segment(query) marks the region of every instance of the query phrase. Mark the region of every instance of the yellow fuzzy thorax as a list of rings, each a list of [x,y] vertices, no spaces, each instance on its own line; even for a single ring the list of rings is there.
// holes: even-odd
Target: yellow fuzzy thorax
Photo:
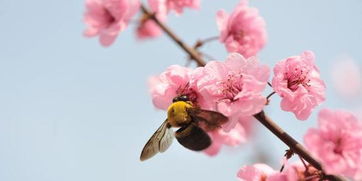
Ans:
[[[168,117],[168,121],[171,126],[174,127],[179,127],[182,125],[189,124],[187,123],[191,122],[191,119],[187,111],[187,109],[191,108],[193,107],[191,103],[189,102],[182,101],[178,101],[173,103],[168,107],[168,114],[167,112]]]

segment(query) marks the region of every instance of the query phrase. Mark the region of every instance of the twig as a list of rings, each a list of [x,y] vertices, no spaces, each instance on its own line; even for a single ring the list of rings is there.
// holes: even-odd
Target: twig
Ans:
[[[294,155],[294,153],[291,149],[287,149],[289,150],[286,150],[286,152],[284,156],[285,157],[287,161]],[[284,162],[283,164],[279,171],[282,172],[285,166]]]
[[[327,176],[330,181],[343,181],[343,179],[337,176],[331,175],[326,175],[323,169],[321,164],[315,159],[314,159],[308,151],[300,144],[293,138],[282,129],[268,117],[265,115],[264,111],[261,111],[261,112],[253,116],[267,128],[282,141],[287,145],[289,146],[289,147],[292,151],[300,156],[310,164],[317,169],[321,171],[322,171],[323,178],[321,179],[327,178]]]
[[[267,100],[271,99],[269,98],[276,93],[274,90],[273,92],[269,94],[266,98]]]
[[[212,37],[211,37],[201,40],[196,41],[195,45],[194,46],[193,45],[194,49],[198,49],[199,48],[205,44],[212,41],[220,39],[219,38],[219,36],[214,36]]]
[[[320,163],[313,158],[309,152],[305,150],[306,149],[277,125],[269,118],[265,114],[263,110],[259,113],[253,116],[266,127],[275,135],[287,145],[289,146],[292,151],[299,155],[303,158],[314,167],[322,172],[323,175],[321,179],[328,179],[331,181],[345,181],[338,176],[332,175],[326,175]],[[152,20],[177,44],[196,62],[198,66],[203,66],[207,63],[200,57],[200,55],[197,51],[186,44],[174,33],[165,25],[161,22],[142,4],[141,7],[142,11],[147,15],[150,15]]]
[[[306,170],[307,173],[309,169],[309,168],[302,157],[299,155],[298,156],[300,159]]]
[[[142,10],[144,14],[149,15],[150,17],[163,31],[176,43],[187,53],[188,53],[193,60],[196,61],[197,65],[199,66],[203,66],[206,64],[204,60],[200,57],[197,51],[189,46],[185,43],[173,32],[164,24],[158,20],[154,14],[150,11],[142,4],[141,6],[141,10]]]
[[[317,169],[323,171],[322,168],[321,164],[312,157],[308,151],[304,149],[305,148],[283,130],[275,123],[268,117],[265,115],[264,111],[262,111],[254,116],[255,118],[271,131],[275,135],[282,141],[287,145],[288,145],[291,150],[302,157]]]

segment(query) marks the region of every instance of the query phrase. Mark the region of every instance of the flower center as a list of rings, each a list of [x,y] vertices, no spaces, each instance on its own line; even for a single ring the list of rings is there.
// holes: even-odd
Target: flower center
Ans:
[[[284,76],[284,79],[287,80],[287,87],[294,92],[295,91],[298,89],[299,85],[301,85],[305,87],[306,88],[310,87],[309,83],[310,81],[311,80],[307,78],[309,71],[306,70],[302,68],[296,68],[290,72],[286,72]]]
[[[240,73],[238,74],[229,74],[227,77],[227,79],[221,82],[220,83],[222,87],[221,94],[223,95],[224,99],[228,99],[231,101],[237,101],[234,98],[238,93],[242,91],[242,87],[243,85],[241,80],[242,80],[243,75]]]
[[[105,23],[108,27],[116,21],[116,19],[108,9],[104,7],[104,21]]]
[[[267,175],[266,174],[262,174],[260,177],[260,181],[266,181],[267,179]]]
[[[243,40],[244,36],[244,32],[241,30],[237,31],[236,30],[233,34],[234,41],[235,39],[236,41],[241,42]]]
[[[342,146],[342,139],[340,138],[338,138],[335,143],[335,146],[333,150],[334,153],[337,154],[341,155],[343,150],[341,144]]]

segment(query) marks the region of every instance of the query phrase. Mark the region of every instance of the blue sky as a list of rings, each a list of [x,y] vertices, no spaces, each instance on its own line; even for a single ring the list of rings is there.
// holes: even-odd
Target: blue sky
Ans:
[[[81,35],[85,27],[82,21],[84,0],[63,1],[49,0],[23,1],[0,0],[0,19],[1,25],[0,44],[0,181],[77,181],[81,180],[94,181],[104,180],[109,181],[168,180],[234,180],[239,166],[256,162],[257,155],[265,155],[270,163],[275,169],[279,169],[279,162],[286,147],[269,132],[258,124],[254,139],[249,144],[233,149],[225,147],[217,157],[210,158],[206,155],[189,151],[174,143],[167,152],[159,155],[146,162],[139,162],[139,154],[146,141],[165,118],[165,112],[156,110],[151,103],[146,82],[148,77],[161,72],[171,64],[185,65],[186,55],[165,36],[151,41],[140,42],[135,39],[133,25],[120,35],[115,44],[108,48],[101,47],[97,39],[86,39]],[[357,100],[347,101],[338,97],[331,84],[330,67],[334,60],[341,55],[351,56],[362,66],[362,1],[358,0],[339,1],[335,0],[275,0],[271,1],[251,0],[252,6],[259,8],[261,15],[266,19],[269,38],[269,42],[260,55],[260,60],[271,66],[283,58],[298,54],[305,50],[313,50],[317,57],[317,63],[327,84],[327,100],[321,107],[352,109],[361,105]],[[198,39],[217,35],[215,20],[215,11],[221,8],[231,11],[238,1],[202,0],[201,11],[187,11],[181,17],[171,16],[167,24],[188,43],[192,44]],[[316,110],[307,122],[296,121],[292,114],[283,112],[279,108],[279,100],[275,95],[267,111],[272,118],[300,141],[307,128],[316,125]],[[223,46],[215,42],[202,47],[204,51],[221,60],[227,56]]]

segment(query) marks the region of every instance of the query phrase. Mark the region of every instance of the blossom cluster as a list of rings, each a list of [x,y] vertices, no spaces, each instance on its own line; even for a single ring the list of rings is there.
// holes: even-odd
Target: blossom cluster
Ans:
[[[140,0],[86,0],[86,11],[84,17],[84,21],[88,26],[84,33],[85,36],[90,37],[99,35],[100,43],[104,46],[109,46],[113,43],[120,32],[124,31],[136,13],[140,11]],[[140,19],[136,30],[137,36],[140,39],[155,37],[159,36],[163,32],[150,17],[154,15],[160,22],[165,22],[167,18],[167,14],[173,11],[178,15],[182,14],[184,8],[189,8],[198,9],[200,4],[200,0],[147,0],[153,15],[143,14]]]
[[[238,52],[247,58],[255,55],[265,46],[267,38],[265,23],[264,19],[260,16],[256,8],[249,7],[247,0],[241,0],[236,9],[230,15],[223,10],[218,11],[216,15],[216,21],[220,34],[219,38],[220,42],[224,44],[228,52]],[[100,43],[104,46],[109,46],[113,43],[120,32],[124,31],[137,12],[140,12],[140,0],[86,0],[86,10],[84,20],[88,27],[84,33],[86,37],[91,37],[99,35]],[[153,14],[141,14],[136,29],[136,34],[139,39],[153,38],[162,34],[162,31],[151,16],[155,16],[160,22],[165,23],[170,12],[174,12],[178,15],[182,14],[185,8],[199,9],[200,5],[200,0],[148,0],[148,4]]]
[[[237,174],[238,179],[241,181],[300,181],[305,180],[312,181],[316,181],[320,180],[321,172],[316,169],[312,167],[308,166],[306,167],[300,162],[296,162],[294,163],[285,165],[283,172],[278,171],[265,164],[259,163],[249,166],[245,166],[241,168]]]
[[[326,173],[329,174],[339,175],[356,180],[362,180],[362,120],[358,120],[354,115],[346,111],[326,109],[322,109],[319,113],[318,118],[319,123],[318,128],[312,128],[308,130],[304,137],[304,141],[308,149],[322,164]],[[289,164],[286,161],[283,173],[275,170],[265,164],[255,164],[251,166],[243,166],[238,172],[237,177],[241,180],[252,180],[259,181],[263,180],[270,181],[286,181],[307,180],[316,181],[321,179],[321,172],[310,165],[305,165],[300,162]]]
[[[171,103],[173,98],[182,95],[188,96],[194,104],[205,110],[210,110],[220,112],[229,118],[229,121],[223,125],[221,130],[217,130],[209,134],[213,140],[213,145],[206,152],[213,156],[220,148],[222,142],[233,146],[245,141],[248,135],[253,114],[254,115],[261,111],[266,103],[266,99],[262,94],[267,84],[269,76],[269,69],[266,65],[260,64],[258,60],[254,57],[247,59],[237,53],[231,53],[225,61],[211,61],[204,67],[195,68],[194,70],[176,65],[171,66],[163,73],[150,79],[150,89],[153,103],[158,108],[166,110]]]
[[[171,103],[173,98],[178,96],[185,95],[189,97],[194,104],[205,110],[210,110],[219,112],[228,117],[229,121],[222,126],[222,129],[209,133],[213,141],[213,145],[205,152],[211,155],[215,155],[223,144],[235,146],[246,141],[251,131],[254,115],[262,111],[267,102],[266,97],[262,95],[268,83],[269,75],[269,67],[260,63],[256,57],[247,58],[237,53],[232,53],[223,61],[210,61],[203,67],[192,69],[176,65],[171,66],[163,73],[150,79],[150,90],[153,103],[157,108],[166,110]],[[300,112],[307,112],[307,118],[310,114],[311,110],[323,101],[324,91],[324,85],[314,64],[314,57],[312,51],[306,51],[300,56],[294,56],[280,61],[274,69],[273,88],[282,98],[281,106],[297,107],[294,109],[288,109],[298,116]],[[306,60],[309,64],[305,65]]]
[[[236,146],[247,141],[252,131],[253,116],[262,111],[269,101],[263,94],[268,84],[274,92],[281,97],[280,106],[282,110],[293,113],[298,120],[307,120],[315,108],[325,101],[325,84],[316,65],[316,57],[312,51],[305,51],[298,55],[285,58],[276,63],[273,69],[274,75],[269,82],[271,68],[259,62],[257,56],[268,40],[265,21],[256,8],[250,7],[247,0],[241,0],[232,12],[228,13],[224,10],[219,10],[216,14],[216,23],[220,34],[218,38],[229,54],[225,61],[209,61],[205,66],[193,69],[177,65],[172,65],[159,75],[151,77],[149,81],[150,90],[154,106],[160,109],[167,110],[173,99],[184,94],[199,108],[218,112],[228,117],[228,121],[219,129],[208,132],[213,144],[203,152],[211,156],[217,154],[223,145]],[[136,33],[138,39],[154,38],[161,35],[163,31],[159,24],[166,22],[169,14],[173,13],[180,16],[186,8],[195,10],[200,9],[200,0],[147,0],[150,12],[141,11],[141,7],[145,8],[139,0],[86,0],[86,11],[83,19],[87,25],[84,35],[88,37],[99,36],[100,43],[104,46],[110,46],[121,32],[125,30],[131,22],[137,22]],[[349,112],[324,109],[318,115],[319,128],[310,128],[304,137],[304,141],[308,149],[323,165],[325,171],[329,174],[338,174],[357,180],[362,180],[362,122]],[[264,164],[257,164],[242,167],[237,175],[240,180],[269,181],[320,180],[322,173],[311,166],[298,162],[291,164],[286,163],[284,171],[279,172]],[[348,68],[356,81],[345,87],[344,78],[337,73],[334,77],[338,79],[340,89],[347,93],[352,93],[360,87],[360,71],[353,65]],[[133,19],[138,12],[143,12],[138,19]]]

